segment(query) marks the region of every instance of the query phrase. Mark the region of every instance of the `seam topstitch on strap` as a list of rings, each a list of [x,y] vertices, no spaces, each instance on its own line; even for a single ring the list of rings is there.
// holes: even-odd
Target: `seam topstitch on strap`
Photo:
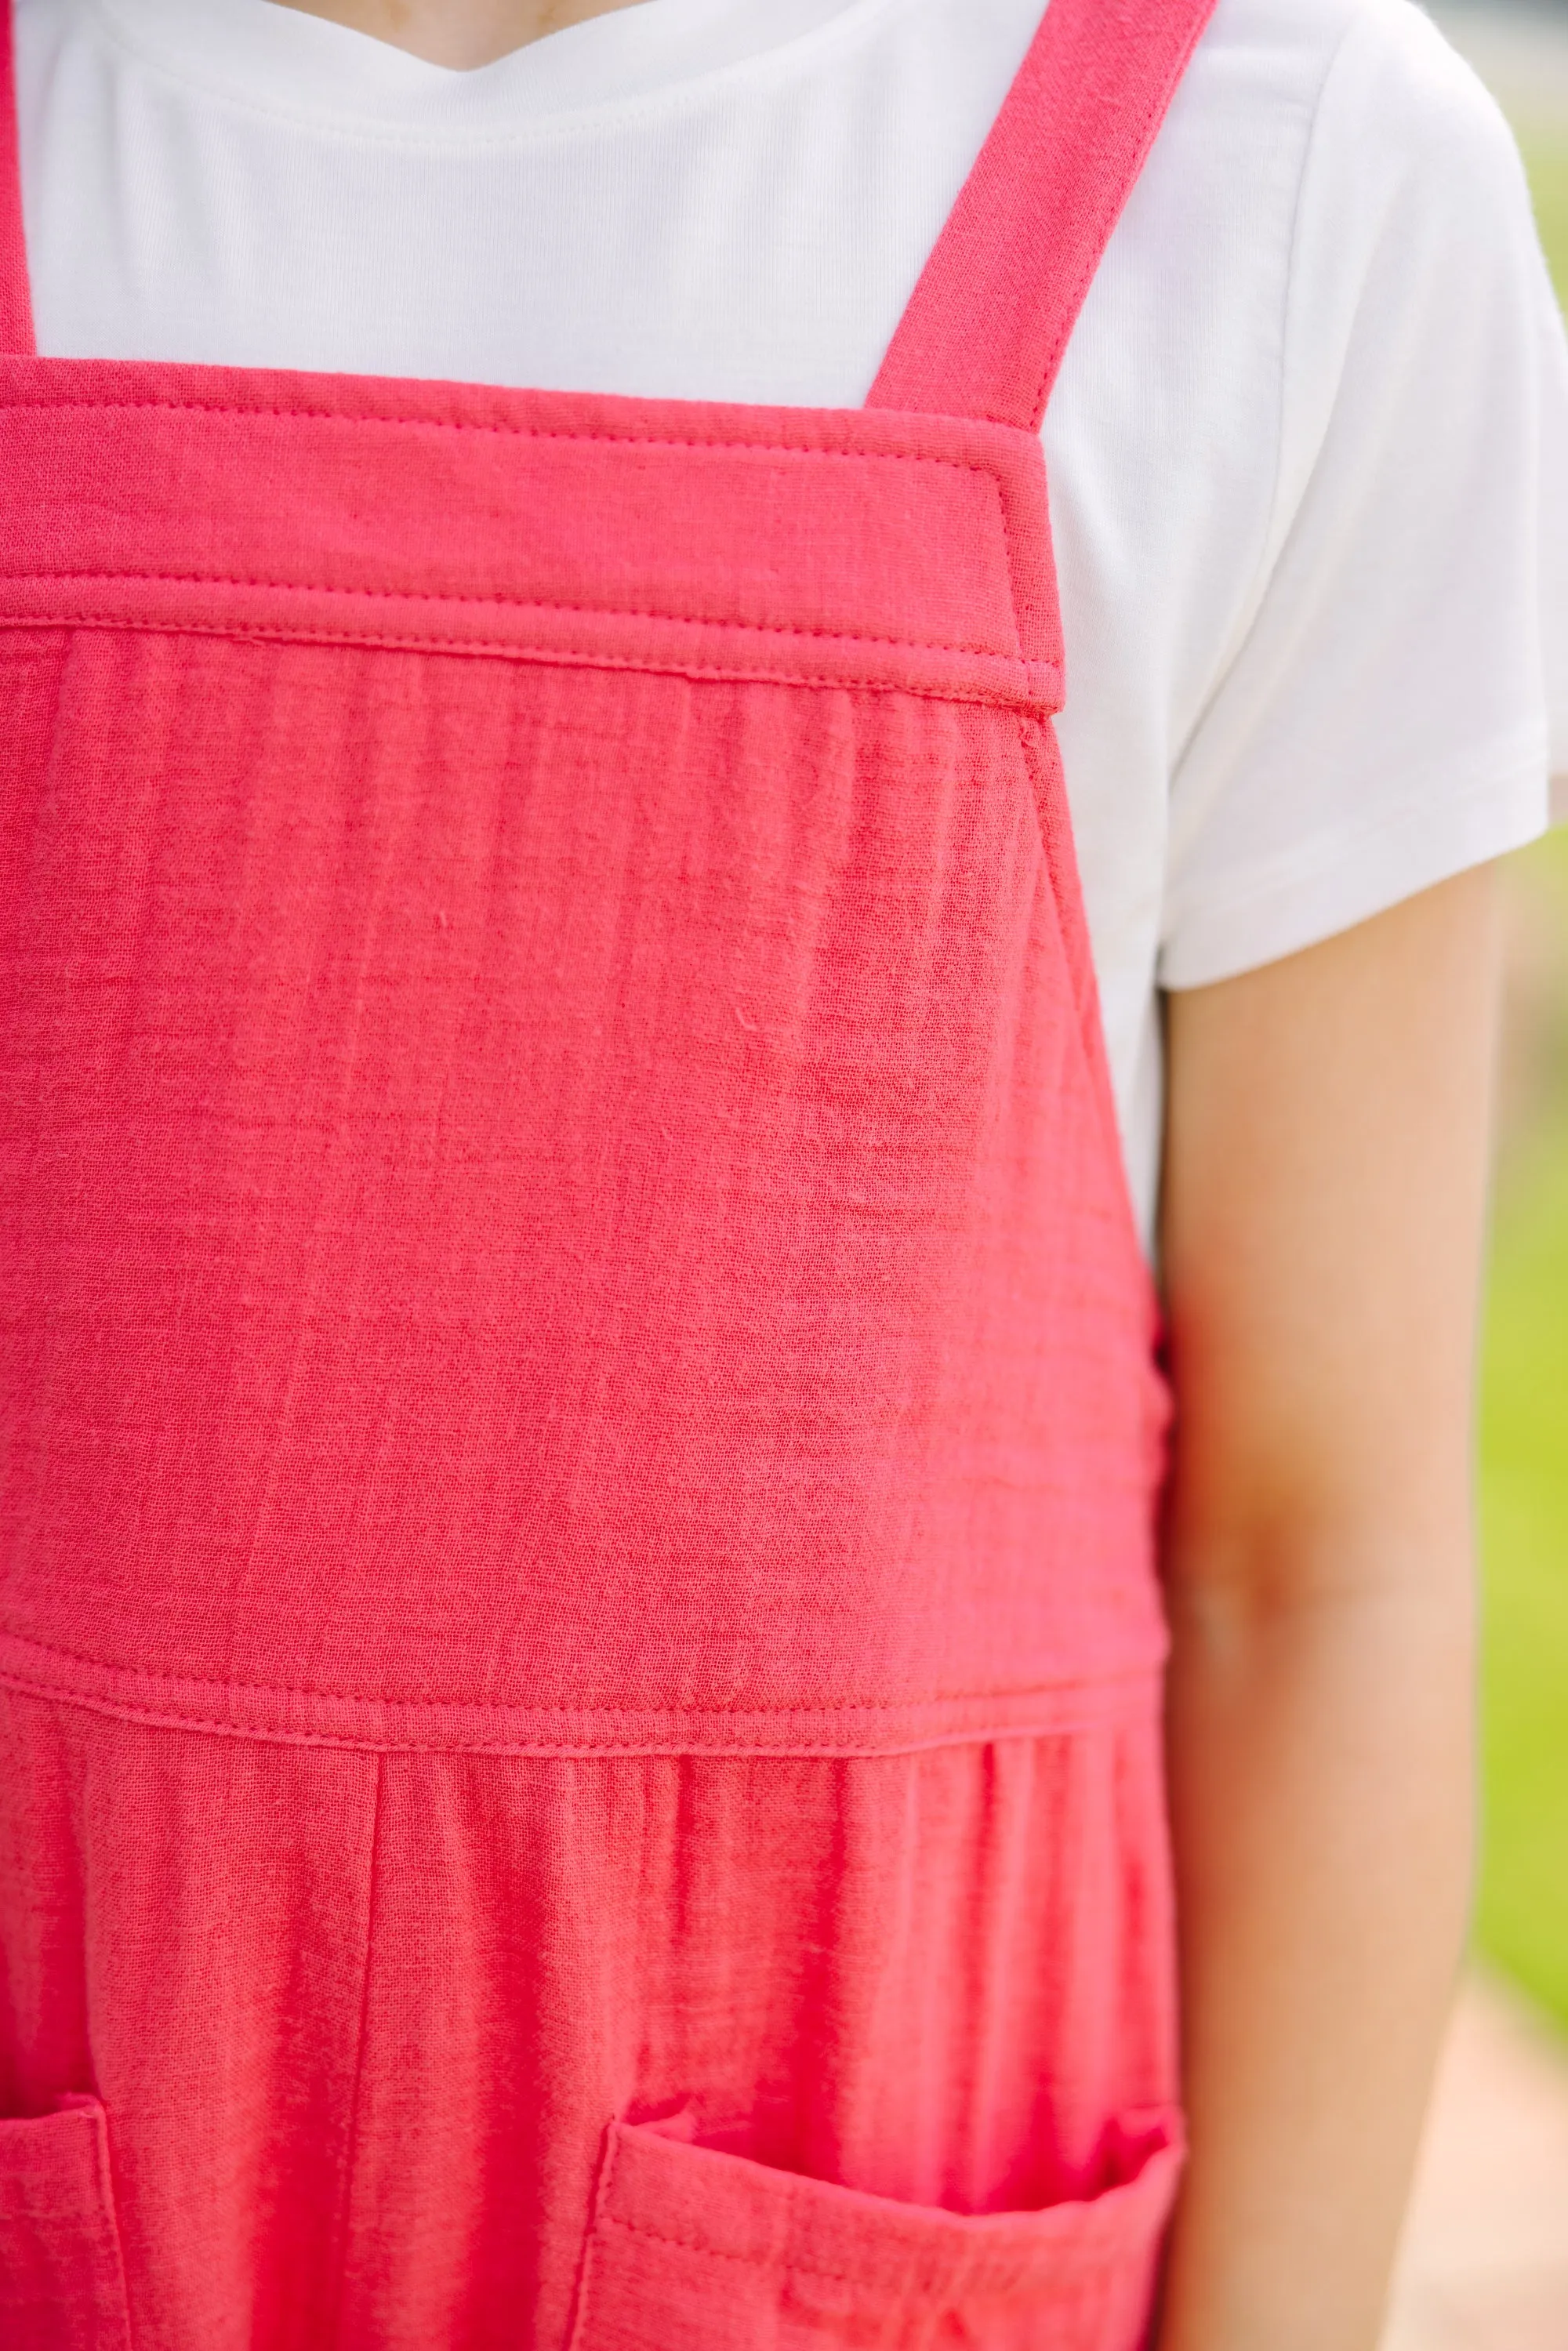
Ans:
[[[511,440],[657,448],[695,453],[737,450],[800,459],[862,463],[869,461],[938,467],[976,475],[1000,486],[998,468],[975,458],[951,457],[930,452],[856,446],[823,447],[792,441],[723,434],[699,437],[624,430],[574,431],[495,421],[321,407],[299,407],[162,399],[75,399],[50,394],[36,400],[0,399],[0,415],[70,412],[83,415],[153,413],[333,424],[416,429]],[[826,410],[805,408],[803,417],[883,418],[900,413],[892,410]],[[937,421],[921,412],[918,421],[980,422],[964,417]],[[372,377],[351,377],[355,384],[382,381]]]
[[[818,689],[908,694],[921,699],[995,707],[1040,706],[1043,697],[1028,681],[1031,670],[1047,669],[1056,688],[1055,665],[1000,654],[980,657],[1024,673],[1016,692],[1004,695],[994,687],[904,678],[745,666],[742,663],[706,662],[673,652],[664,656],[622,654],[517,641],[382,632],[327,626],[304,621],[267,622],[239,621],[150,620],[117,611],[82,609],[65,615],[44,612],[0,613],[0,629],[38,630],[107,629],[148,634],[202,635],[227,641],[340,644],[392,652],[427,653],[456,657],[506,659],[612,670]]]
[[[78,570],[67,569],[11,572],[0,562],[0,580],[25,589],[30,582],[106,583],[125,580],[152,586],[250,590],[286,594],[361,598],[386,602],[489,607],[499,611],[559,612],[579,617],[663,621],[692,628],[734,630],[751,634],[932,653],[946,653],[1017,664],[1025,661],[1020,647],[1004,648],[965,642],[879,635],[874,632],[715,618],[651,606],[582,603],[552,598],[435,589],[390,589],[362,585],[219,573],[187,573],[137,569]]]

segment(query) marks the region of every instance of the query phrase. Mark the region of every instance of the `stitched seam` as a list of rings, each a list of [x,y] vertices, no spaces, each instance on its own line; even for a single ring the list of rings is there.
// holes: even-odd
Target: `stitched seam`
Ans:
[[[758,1715],[795,1716],[852,1711],[894,1711],[923,1704],[1027,1698],[1038,1691],[1096,1687],[1131,1678],[1141,1669],[1128,1668],[1118,1674],[1077,1677],[1015,1688],[921,1692],[897,1699],[841,1698],[821,1707],[780,1704],[627,1707],[618,1706],[570,1707],[553,1704],[507,1706],[507,1710],[549,1716],[570,1716],[601,1713],[630,1717],[691,1711],[720,1717]],[[198,1675],[185,1675],[172,1677],[192,1687],[229,1689],[253,1696],[323,1698],[357,1705],[410,1707],[467,1707],[475,1705],[507,1705],[503,1702],[453,1698],[400,1699],[353,1693],[311,1685],[273,1686]],[[120,1673],[126,1670],[75,1652],[12,1634],[42,1655],[101,1672]]]
[[[11,1688],[35,1703],[69,1707],[183,1735],[207,1734],[263,1744],[376,1755],[476,1755],[539,1761],[608,1757],[757,1758],[878,1761],[959,1746],[985,1746],[1004,1740],[1076,1739],[1098,1730],[1129,1727],[1131,1714],[1095,1712],[1070,1720],[969,1723],[895,1736],[889,1744],[866,1738],[767,1738],[706,1741],[623,1737],[618,1740],[476,1739],[416,1740],[286,1729],[279,1725],[204,1718],[37,1683],[0,1670],[0,1687]],[[1156,1669],[1153,1667],[1136,1675],[1120,1677],[1131,1687],[1155,1684]]]
[[[1095,250],[1081,266],[1071,283],[1071,291],[1056,332],[1048,350],[1034,396],[1033,412],[1038,431],[1059,368],[1088,289],[1098,271],[1110,238],[1120,217],[1120,204],[1106,234],[1095,239]],[[1150,125],[1155,123],[1171,100],[1168,91],[1149,103],[1139,120],[1139,142],[1145,154]]]
[[[601,668],[820,688],[904,692],[936,700],[1010,707],[1019,697],[950,684],[926,684],[898,677],[819,674],[802,670],[748,670],[737,663],[704,662],[692,656],[672,654],[665,658],[580,652],[572,648],[518,644],[517,641],[453,638],[328,628],[301,621],[272,624],[233,622],[213,623],[189,619],[150,621],[114,611],[84,610],[66,615],[31,612],[0,615],[0,627],[68,629],[100,627],[132,630],[146,633],[193,633],[235,640],[318,642],[360,645],[380,650],[423,652],[455,655],[536,659],[547,664],[580,664]],[[997,662],[1053,668],[1052,664],[1026,664],[1019,656],[992,656]],[[1022,697],[1032,704],[1040,697],[1026,686]]]
[[[1202,700],[1174,752],[1172,770],[1177,772],[1218,700],[1260,616],[1270,578],[1281,560],[1289,534],[1283,517],[1289,399],[1298,265],[1309,186],[1321,141],[1327,98],[1361,21],[1352,14],[1340,31],[1312,99],[1292,197],[1280,292],[1278,380],[1274,388],[1274,460],[1268,505],[1249,579]],[[1303,496],[1319,466],[1315,456],[1301,486]]]
[[[100,2123],[94,2138],[94,2165],[99,2189],[100,2210],[113,2251],[116,2314],[118,2321],[117,2340],[127,2346],[131,2344],[131,2319],[122,2231],[120,2227],[119,2200],[115,2192],[113,2154],[110,2141],[107,2109],[100,2103]]]
[[[1158,1296],[1143,1241],[1139,1217],[1127,1178],[1110,1071],[1103,1013],[1096,985],[1093,997],[1078,1001],[1074,1031],[1079,1042],[1082,1074],[1113,1174],[1118,1207],[1101,1211],[1101,1222],[1112,1227],[1131,1249],[1137,1284],[1156,1321],[1160,1311]],[[1020,751],[1030,785],[1043,864],[1049,878],[1059,926],[1061,921],[1061,883],[1046,834],[1041,806],[1042,778],[1040,758],[1028,715],[1020,710],[1017,718]],[[1080,875],[1076,883],[1080,916],[1087,946],[1087,914]]]
[[[685,627],[742,631],[749,634],[964,654],[1006,663],[1022,663],[1022,653],[962,641],[922,640],[792,624],[771,624],[706,617],[660,609],[618,604],[597,605],[538,597],[438,590],[400,590],[222,573],[181,574],[170,570],[62,569],[23,572],[0,571],[0,580],[21,587],[34,581],[97,582],[126,581],[191,588],[226,588],[315,596],[346,596],[388,602],[483,607],[522,612],[538,611],[591,617],[661,621]]]
[[[793,2257],[783,2264],[775,2264],[758,2257],[664,2235],[612,2214],[601,2215],[603,2224],[644,2240],[678,2250],[755,2268],[780,2266],[868,2291],[868,2282],[865,2278],[823,2267],[806,2259]]]
[[[1044,812],[1041,804],[1041,777],[1030,749],[1028,714],[1020,710],[1016,715],[1016,723],[1027,794],[1033,820],[1033,828],[1042,866],[1048,877],[1053,902],[1060,897],[1059,880],[1047,837]]]
[[[672,2237],[607,2212],[601,2216],[604,2224],[642,2239],[672,2248],[757,2269],[779,2268],[844,2284],[862,2294],[881,2291],[880,2282],[874,2277],[827,2268],[807,2257],[793,2255],[779,2264],[761,2257]],[[999,2299],[1020,2291],[1024,2280],[988,2283],[973,2277],[973,2254],[969,2247],[955,2246],[960,2271],[941,2291],[948,2295],[956,2286],[968,2295]],[[916,2220],[925,2217],[914,2208]]]
[[[703,438],[644,433],[632,430],[570,431],[520,424],[386,413],[353,413],[341,409],[247,405],[235,402],[159,400],[78,400],[50,397],[41,400],[0,402],[0,414],[76,413],[84,415],[154,413],[393,428],[417,427],[444,433],[515,440],[556,442],[590,446],[607,444],[693,452],[741,450],[800,459],[848,463],[870,461],[940,467],[998,481],[997,468],[976,461],[913,451],[856,447],[842,449],[805,446],[781,439],[740,438],[722,434]],[[801,415],[841,414],[850,418],[885,413],[868,410],[801,410]],[[613,399],[608,394],[576,396]]]
[[[1124,190],[1108,230],[1095,239],[1093,251],[1084,260],[1073,280],[1071,297],[1047,354],[1034,400],[1034,429],[1038,431],[1065,350],[1076,324],[1084,297],[1100,266],[1131,190],[1131,181]],[[1207,26],[1207,21],[1195,29],[1174,64],[1166,86],[1152,97],[1139,119],[1140,171],[1178,89],[1181,78]]]
[[[338,410],[242,406],[236,403],[161,401],[50,401],[0,402],[0,414],[69,411],[80,414],[158,413],[269,418],[281,421],[426,428],[452,434],[475,434],[494,438],[563,443],[575,445],[647,447],[688,452],[742,450],[792,458],[852,462],[871,461],[937,467],[967,474],[988,482],[995,497],[1007,564],[1009,611],[1019,650],[1017,658],[1025,659],[1019,595],[1017,550],[1001,477],[996,468],[969,460],[898,450],[805,448],[779,440],[721,437],[701,439],[625,431],[569,432],[539,427],[396,414],[348,415]],[[986,416],[980,420],[1014,432],[1019,429],[1011,419]],[[869,409],[845,414],[878,413]],[[893,643],[904,641],[864,639]]]

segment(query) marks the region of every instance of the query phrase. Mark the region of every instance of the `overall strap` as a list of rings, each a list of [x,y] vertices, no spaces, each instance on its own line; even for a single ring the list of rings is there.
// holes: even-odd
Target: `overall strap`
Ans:
[[[0,0],[0,353],[30,355],[36,350],[22,209],[12,0]]]
[[[1069,336],[1117,218],[1137,177],[1216,0],[1051,0],[1004,105],[923,272],[869,396],[868,406],[978,417],[1038,431]]]

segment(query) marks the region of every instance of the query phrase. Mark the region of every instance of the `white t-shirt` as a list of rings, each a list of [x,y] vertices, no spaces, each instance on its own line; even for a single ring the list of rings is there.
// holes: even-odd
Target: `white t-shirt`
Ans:
[[[1411,0],[1221,0],[1090,294],[1045,425],[1069,671],[1061,742],[1133,1189],[1147,1226],[1156,1185],[1161,1096],[1158,990],[1207,982],[1294,951],[1543,829],[1549,770],[1568,771],[1568,359],[1512,144],[1490,100]],[[464,75],[264,0],[16,0],[24,201],[40,350],[432,377],[739,402],[858,404],[1039,20],[1041,0],[643,0]]]

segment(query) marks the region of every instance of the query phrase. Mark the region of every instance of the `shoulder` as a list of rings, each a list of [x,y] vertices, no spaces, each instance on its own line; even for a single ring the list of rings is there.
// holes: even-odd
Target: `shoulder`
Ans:
[[[1318,102],[1314,145],[1320,193],[1326,198],[1338,184],[1352,185],[1358,198],[1411,189],[1450,214],[1479,204],[1483,220],[1526,227],[1532,225],[1527,191],[1514,138],[1494,98],[1415,0],[1353,0]]]
[[[1415,0],[1266,0],[1301,17],[1338,16],[1340,29],[1325,62],[1304,147],[1291,237],[1284,353],[1287,392],[1296,391],[1297,419],[1314,445],[1331,405],[1352,399],[1358,413],[1405,445],[1424,444],[1445,421],[1454,455],[1477,445],[1509,376],[1533,377],[1532,353],[1549,302],[1528,184],[1513,135],[1493,97]]]
[[[1206,248],[1215,287],[1205,314],[1245,350],[1260,430],[1266,399],[1279,443],[1274,528],[1281,526],[1313,462],[1333,411],[1350,397],[1361,419],[1399,440],[1425,437],[1418,412],[1468,443],[1501,370],[1535,372],[1529,353],[1549,307],[1529,190],[1513,135],[1491,95],[1416,0],[1218,0],[1149,171],[1142,241],[1155,252],[1174,239]]]
[[[1309,13],[1337,13],[1341,23],[1324,96],[1333,107],[1373,101],[1392,110],[1378,123],[1378,141],[1385,146],[1423,142],[1453,131],[1494,147],[1511,144],[1501,112],[1478,75],[1417,0],[1282,0],[1282,5]]]
[[[1343,195],[1359,204],[1413,183],[1449,204],[1479,199],[1488,210],[1529,222],[1528,198],[1514,137],[1499,106],[1477,74],[1416,0],[1219,0],[1216,25],[1221,50],[1228,45],[1256,71],[1265,58],[1311,117],[1311,136],[1302,160],[1319,202]]]
[[[1360,201],[1373,186],[1387,187],[1410,173],[1517,194],[1522,184],[1512,137],[1494,99],[1431,17],[1413,0],[1219,0],[1172,112],[1176,131],[1228,131],[1231,161],[1243,171],[1249,154],[1281,141],[1328,197],[1338,188]],[[1225,169],[1224,152],[1209,148],[1215,165]]]
[[[1223,84],[1244,88],[1254,101],[1272,96],[1281,104],[1315,106],[1337,74],[1371,74],[1401,108],[1399,124],[1457,119],[1498,120],[1497,108],[1475,73],[1418,0],[1219,0],[1197,47],[1187,78],[1189,89],[1213,96]]]
[[[1174,266],[1188,320],[1200,318],[1227,343],[1244,327],[1253,366],[1280,372],[1292,362],[1286,315],[1306,290],[1315,333],[1322,298],[1333,308],[1353,307],[1385,253],[1430,287],[1445,248],[1460,275],[1533,266],[1536,238],[1528,192],[1513,136],[1490,94],[1416,0],[1218,0],[1109,253],[1108,284],[1125,285],[1146,309],[1166,312]]]

